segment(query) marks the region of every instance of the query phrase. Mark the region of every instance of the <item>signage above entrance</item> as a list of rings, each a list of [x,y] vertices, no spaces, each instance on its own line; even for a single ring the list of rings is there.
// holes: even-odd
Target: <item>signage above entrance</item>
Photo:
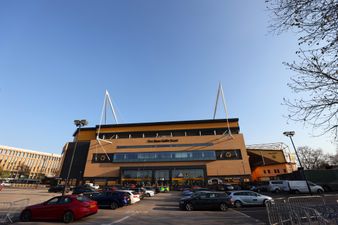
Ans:
[[[163,139],[161,140],[155,139],[151,140],[147,140],[148,143],[167,143],[178,142],[178,139]]]

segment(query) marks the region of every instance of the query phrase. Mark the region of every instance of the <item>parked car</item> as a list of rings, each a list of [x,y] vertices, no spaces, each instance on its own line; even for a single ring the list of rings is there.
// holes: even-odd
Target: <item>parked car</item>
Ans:
[[[212,191],[207,188],[194,188],[196,189],[192,189],[184,190],[182,193],[183,196],[190,196],[195,193],[205,191]]]
[[[95,185],[92,183],[86,183],[82,186],[87,187],[89,187],[94,189],[97,190],[99,189],[99,185]]]
[[[271,200],[272,200],[272,198],[268,196],[264,195],[251,191],[231,191],[233,192],[228,192],[229,202],[229,204],[235,207],[239,208],[243,206],[256,205],[265,205],[266,201]]]
[[[0,185],[3,187],[9,187],[13,185],[11,183],[7,181],[3,181],[3,183],[2,181]]]
[[[267,191],[272,192],[278,193],[281,192],[288,192],[290,190],[289,187],[289,182],[286,180],[272,180],[268,182],[267,187]]]
[[[137,194],[138,194],[141,200],[146,196],[146,190],[142,188],[131,188],[128,190],[131,190],[135,192]]]
[[[161,193],[165,192],[169,192],[169,186],[160,186],[159,188],[159,192],[163,192]]]
[[[131,190],[118,190],[115,192],[124,192],[128,194],[130,198],[130,204],[135,204],[135,203],[140,201],[140,196],[135,192]]]
[[[290,180],[288,181],[289,185],[290,192],[295,193],[309,193],[308,187],[305,180]],[[324,192],[324,191],[323,187],[320,186],[309,181],[308,182],[308,183],[312,193],[316,193],[320,194]]]
[[[65,189],[65,193],[68,193],[70,191],[69,188],[66,188],[66,190],[64,185],[55,185],[57,186],[53,186],[48,189],[48,192],[53,193],[59,193],[57,192],[62,193]]]
[[[155,194],[155,190],[153,189],[152,191],[151,189],[141,188],[144,192],[146,197],[153,197]]]
[[[84,193],[97,192],[95,189],[87,186],[78,186],[74,188],[72,193],[75,194],[80,194]]]
[[[33,220],[61,220],[66,223],[70,223],[83,217],[91,215],[97,213],[98,208],[96,202],[84,196],[74,195],[67,195],[55,197],[47,201],[40,204],[32,205],[25,208],[20,215],[20,219],[25,222]]]
[[[107,192],[102,192],[98,194],[94,195],[92,195],[91,199],[96,201],[99,207],[108,207],[114,210],[120,207],[122,207],[129,204],[129,196],[127,193],[115,191],[113,192],[109,191]]]
[[[225,193],[215,192],[206,191],[202,191],[200,192],[194,193],[194,194],[188,197],[181,198],[179,202],[179,205],[180,209],[190,211],[197,209],[217,209],[223,211],[224,211],[228,210],[229,204],[228,197]]]
[[[145,190],[153,191],[155,193],[153,194],[157,194],[160,192],[154,187],[144,187]]]

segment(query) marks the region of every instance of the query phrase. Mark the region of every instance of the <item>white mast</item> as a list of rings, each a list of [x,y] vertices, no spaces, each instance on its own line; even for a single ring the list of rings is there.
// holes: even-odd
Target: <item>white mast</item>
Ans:
[[[229,122],[229,118],[227,109],[225,99],[223,90],[221,82],[219,82],[219,84],[217,94],[215,106],[214,110],[213,119],[215,119],[216,115],[217,108],[218,104],[218,100],[221,96],[222,100],[222,101],[224,109],[226,116],[228,131],[231,137],[231,131]]]

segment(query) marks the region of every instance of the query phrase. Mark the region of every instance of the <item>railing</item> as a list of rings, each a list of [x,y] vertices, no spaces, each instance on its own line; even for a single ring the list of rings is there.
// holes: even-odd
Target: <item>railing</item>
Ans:
[[[21,211],[29,204],[29,199],[23,199],[19,200],[11,202],[0,202],[0,224],[8,224],[13,223],[18,221],[20,216]]]
[[[305,224],[314,225],[338,225],[338,206],[337,202],[331,202],[325,201],[325,198],[321,196],[304,196],[300,197],[290,197],[286,199],[281,198],[266,202],[266,207],[270,225],[301,225]],[[334,197],[338,199],[338,196],[334,196]],[[329,199],[333,199],[329,197]]]

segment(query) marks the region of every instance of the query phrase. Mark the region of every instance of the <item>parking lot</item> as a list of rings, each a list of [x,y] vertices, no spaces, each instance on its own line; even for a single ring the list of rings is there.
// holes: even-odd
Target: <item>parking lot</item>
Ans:
[[[96,224],[101,225],[124,224],[136,224],[140,225],[145,224],[205,224],[254,224],[269,224],[266,208],[261,206],[256,207],[230,208],[227,212],[217,211],[183,211],[179,209],[178,202],[181,197],[181,192],[175,192],[163,193],[158,194],[153,197],[148,197],[133,205],[126,206],[115,210],[105,209],[99,209],[98,213],[74,222],[74,224]],[[10,202],[27,198],[30,205],[40,203],[60,194],[48,193],[46,189],[17,189],[7,188],[0,191],[0,202]],[[331,193],[324,196],[325,202],[336,205],[338,202],[338,197],[337,193]],[[46,221],[35,221],[31,222],[19,222],[15,224],[61,224],[62,222],[55,221],[46,223]],[[271,194],[274,199],[291,197],[292,195],[286,194]],[[293,195],[295,198],[300,195]]]
[[[178,207],[178,200],[180,197],[180,192],[171,192],[169,193],[161,193],[149,198],[146,198],[136,204],[120,208],[115,210],[105,209],[100,209],[97,214],[74,222],[74,224],[98,224],[102,225],[117,224],[139,224],[195,224],[248,224],[266,224],[267,220],[265,208],[263,207],[251,207],[238,210],[236,209],[230,209],[226,212],[216,211],[191,211],[193,212],[181,211]],[[25,198],[29,198],[30,204],[34,204],[42,202],[59,194],[49,193],[46,190],[6,189],[0,192],[0,201],[12,201]],[[22,221],[16,224],[47,224],[44,220],[24,223]],[[48,224],[59,224],[62,222],[48,222]],[[255,218],[251,216],[255,214]]]

